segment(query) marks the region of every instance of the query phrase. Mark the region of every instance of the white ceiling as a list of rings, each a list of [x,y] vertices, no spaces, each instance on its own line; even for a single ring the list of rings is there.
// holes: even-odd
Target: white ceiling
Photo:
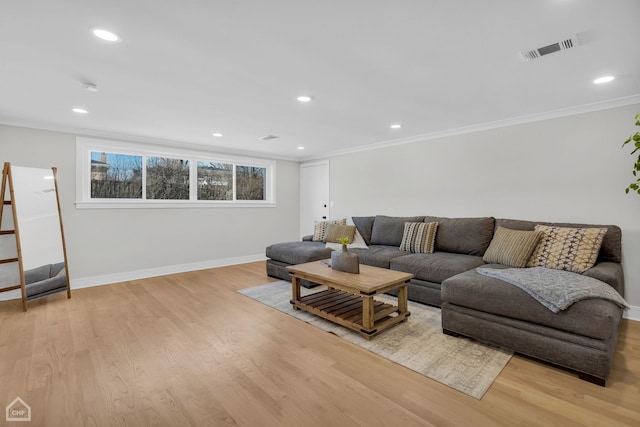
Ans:
[[[220,151],[302,160],[378,144],[396,143],[500,121],[511,121],[640,102],[640,0],[446,0],[184,0],[180,1],[124,0],[40,0],[18,1],[3,0],[0,6],[0,123],[20,125],[138,141],[155,141],[204,146]],[[527,62],[521,61],[518,52],[548,45],[577,34],[581,45]],[[123,41],[112,44],[96,39],[89,31],[98,26],[118,33]],[[612,83],[596,86],[591,80],[608,73],[617,77]],[[82,81],[98,84],[98,93],[83,91]],[[83,117],[70,111],[74,106],[83,106],[91,112]],[[303,93],[315,97],[311,103],[301,104],[295,99]],[[280,138],[266,143],[258,138],[272,133]],[[388,128],[397,121],[404,125],[400,130]],[[224,133],[222,138],[212,137],[212,132]]]

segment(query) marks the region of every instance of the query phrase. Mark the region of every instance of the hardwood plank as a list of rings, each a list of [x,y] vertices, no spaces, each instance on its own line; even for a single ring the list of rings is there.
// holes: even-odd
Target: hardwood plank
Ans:
[[[373,426],[377,425],[434,426],[551,426],[637,426],[640,419],[640,322],[623,320],[611,376],[605,388],[581,381],[571,372],[515,355],[482,399],[478,401],[334,336],[235,292],[240,289],[276,280],[266,277],[264,261],[75,290],[71,300],[61,293],[30,302],[28,313],[22,313],[20,300],[0,302],[0,403],[6,405],[19,395],[32,407],[33,426],[238,426]]]

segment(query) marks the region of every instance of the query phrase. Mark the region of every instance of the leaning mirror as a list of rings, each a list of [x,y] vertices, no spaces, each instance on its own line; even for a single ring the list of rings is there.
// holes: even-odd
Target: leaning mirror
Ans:
[[[57,191],[56,168],[44,169],[5,165],[13,216],[13,223],[17,250],[23,301],[23,307],[26,311],[26,301],[66,290],[69,298],[70,293],[64,236]]]

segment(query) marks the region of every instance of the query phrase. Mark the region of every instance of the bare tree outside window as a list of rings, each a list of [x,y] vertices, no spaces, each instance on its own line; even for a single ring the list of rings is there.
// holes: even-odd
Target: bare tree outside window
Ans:
[[[146,199],[189,200],[189,161],[185,160],[162,157],[147,157],[146,174]]]
[[[91,152],[91,198],[132,199],[142,199],[142,156],[100,152]]]
[[[229,164],[212,162],[204,162],[198,161],[197,166],[197,181],[198,189],[197,196],[198,200],[233,200],[233,165]]]
[[[236,164],[236,200],[265,200],[266,168],[262,167],[242,166]]]
[[[81,155],[85,158],[89,157],[90,167],[86,163],[81,167],[83,179],[82,203],[95,201],[95,206],[120,207],[136,206],[151,207],[163,207],[172,205],[185,205],[182,201],[190,201],[189,207],[199,207],[230,206],[237,202],[242,206],[261,206],[265,204],[252,202],[275,203],[269,190],[270,174],[275,173],[275,162],[249,159],[242,160],[238,163],[229,158],[201,157],[201,153],[193,154],[148,151],[142,147],[122,147],[122,151],[130,154],[119,153],[120,147],[97,146],[93,142],[90,147],[83,147]]]

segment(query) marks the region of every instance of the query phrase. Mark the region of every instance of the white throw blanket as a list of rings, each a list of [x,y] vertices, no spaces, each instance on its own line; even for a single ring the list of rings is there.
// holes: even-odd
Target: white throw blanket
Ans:
[[[554,313],[558,313],[579,300],[598,298],[610,301],[627,310],[629,306],[616,290],[606,283],[594,278],[571,272],[540,267],[528,268],[515,268],[499,269],[479,267],[475,270],[483,275],[499,279],[518,287],[529,294]]]

